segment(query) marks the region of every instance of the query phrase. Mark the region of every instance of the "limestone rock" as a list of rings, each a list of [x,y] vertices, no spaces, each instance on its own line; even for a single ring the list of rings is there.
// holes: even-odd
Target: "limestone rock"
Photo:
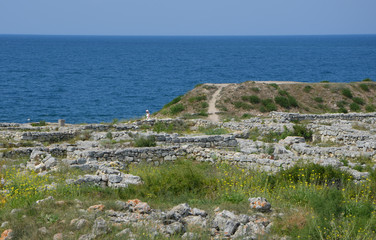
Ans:
[[[265,212],[270,211],[271,207],[271,205],[265,198],[261,197],[256,197],[258,198],[249,198],[248,200],[250,203],[250,207],[258,211]]]

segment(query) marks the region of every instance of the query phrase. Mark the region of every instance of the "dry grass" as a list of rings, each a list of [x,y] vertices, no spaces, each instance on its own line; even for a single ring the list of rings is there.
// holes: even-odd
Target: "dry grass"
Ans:
[[[261,111],[262,100],[268,99],[272,99],[277,108],[277,111],[308,113],[313,113],[342,112],[346,110],[350,112],[350,104],[354,102],[351,98],[345,97],[342,93],[342,89],[348,88],[355,99],[360,98],[364,100],[365,104],[361,106],[360,112],[366,112],[365,106],[374,104],[376,89],[376,82],[336,83],[288,83],[280,84],[260,82],[252,82],[248,81],[240,84],[230,84],[223,88],[216,103],[216,107],[224,114],[240,117],[245,114],[258,115],[267,115],[269,112]],[[209,101],[214,93],[217,89],[213,84],[204,84],[195,88],[183,96],[179,103],[184,104],[185,110],[180,114],[198,114],[201,110],[201,103],[197,102],[192,103],[193,98],[199,96],[207,96],[207,101]],[[299,106],[295,107],[285,108],[274,102],[275,97],[279,96],[283,96],[287,97],[287,95],[295,98]],[[261,101],[260,103],[254,103],[247,101],[250,96],[257,96]],[[238,107],[242,103],[248,107]],[[367,87],[368,91],[363,90],[365,84]],[[323,99],[319,103],[314,99]],[[163,109],[158,115],[163,115]],[[340,101],[340,106],[337,105]]]

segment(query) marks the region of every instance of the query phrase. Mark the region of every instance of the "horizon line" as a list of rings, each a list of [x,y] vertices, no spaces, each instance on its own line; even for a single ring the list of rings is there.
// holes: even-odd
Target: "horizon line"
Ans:
[[[200,34],[194,35],[172,35],[174,34],[168,35],[170,34],[162,35],[147,35],[149,34],[142,35],[144,34],[136,35],[117,35],[95,34],[29,34],[15,33],[17,34],[0,33],[0,36],[61,36],[84,37],[282,37],[305,36],[359,36],[372,35],[376,35],[376,33],[367,33],[345,34],[288,34],[260,35],[254,34],[256,35],[248,35],[244,34],[236,35],[198,35]]]

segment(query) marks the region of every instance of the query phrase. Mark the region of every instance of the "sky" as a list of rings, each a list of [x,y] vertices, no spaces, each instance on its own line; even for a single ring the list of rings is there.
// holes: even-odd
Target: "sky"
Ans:
[[[62,0],[0,0],[0,34],[32,34],[55,35],[314,35],[337,34],[376,34],[376,0]]]

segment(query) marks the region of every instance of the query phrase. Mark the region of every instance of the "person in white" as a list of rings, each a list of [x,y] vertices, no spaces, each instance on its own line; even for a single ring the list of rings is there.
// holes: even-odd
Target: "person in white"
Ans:
[[[146,119],[150,119],[150,115],[149,110],[146,110]]]

